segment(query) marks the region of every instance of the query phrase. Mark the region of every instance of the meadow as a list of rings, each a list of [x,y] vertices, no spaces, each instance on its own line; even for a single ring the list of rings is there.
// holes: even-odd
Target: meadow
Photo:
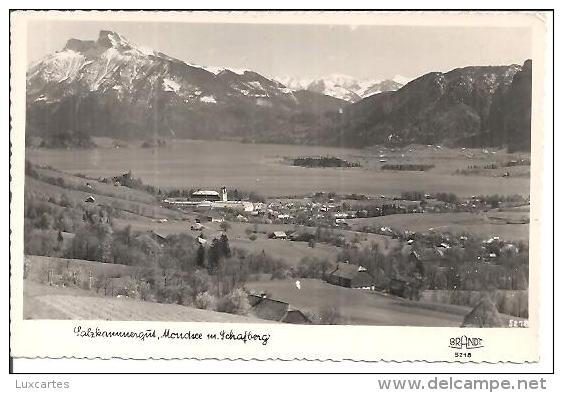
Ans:
[[[529,224],[517,223],[507,223],[505,220],[507,213],[490,213],[491,217],[484,213],[457,212],[455,213],[401,214],[368,218],[347,219],[351,229],[358,230],[366,226],[384,227],[386,226],[398,230],[408,230],[423,233],[435,232],[468,233],[478,237],[493,236],[498,236],[505,240],[514,241],[518,241],[523,240],[527,242],[529,238]],[[517,217],[524,215],[527,213],[522,213]],[[499,217],[503,217],[503,220],[498,220]]]
[[[257,292],[266,292],[274,299],[285,301],[302,310],[317,314],[321,313],[325,310],[332,309],[339,315],[339,324],[418,326],[460,326],[464,316],[471,310],[465,307],[441,304],[433,309],[422,308],[419,303],[381,294],[376,292],[341,287],[329,284],[317,279],[300,279],[300,288],[296,287],[295,280],[276,280],[247,282],[246,287]]]
[[[97,295],[94,291],[65,287],[55,287],[37,283],[29,280],[24,280],[23,310],[24,319],[90,320],[135,321],[162,321],[185,322],[251,323],[272,323],[270,321],[249,317],[187,307],[176,304],[162,304],[131,299],[123,297],[119,298]]]
[[[399,149],[376,147],[361,150],[330,147],[260,144],[245,144],[236,142],[175,140],[162,147],[144,148],[133,144],[118,149],[103,144],[93,149],[26,149],[26,158],[35,164],[48,165],[71,174],[79,173],[94,177],[114,176],[130,170],[145,183],[164,189],[202,187],[215,189],[224,184],[227,188],[254,191],[268,197],[306,195],[320,191],[328,192],[397,195],[404,191],[452,192],[460,196],[500,194],[508,195],[517,194],[529,196],[529,178],[524,176],[503,177],[496,171],[487,172],[483,175],[463,176],[454,172],[472,165],[481,165],[521,158],[522,154],[512,154],[475,149],[451,149],[422,146],[412,146]],[[308,168],[292,166],[287,163],[288,158],[329,155],[361,164],[359,168]],[[381,160],[388,164],[417,164],[434,165],[432,169],[423,172],[381,170]]]
[[[274,230],[286,230],[283,228],[291,226],[271,225],[260,225],[260,233],[256,234],[255,240],[251,240],[243,228],[253,228],[248,224],[231,223],[231,227],[227,232],[230,246],[236,248],[244,250],[250,253],[258,253],[263,252],[281,259],[291,266],[296,266],[303,257],[317,258],[335,262],[339,249],[335,246],[319,243],[313,249],[304,242],[295,242],[287,240],[269,239],[267,234]],[[165,235],[187,233],[195,237],[201,233],[209,240],[220,236],[222,232],[219,223],[205,222],[202,231],[191,231],[190,227],[195,221],[195,213],[186,221],[169,221],[165,223],[156,223],[152,220],[139,217],[128,219],[114,219],[115,228],[120,229],[130,225],[132,230],[142,232],[153,230]]]
[[[271,239],[267,236],[274,231],[284,231],[288,232],[293,230],[306,231],[314,233],[314,228],[308,228],[287,224],[261,224],[257,225],[258,232],[254,234],[253,241],[246,231],[255,229],[253,224],[231,222],[227,233],[231,247],[239,248],[250,253],[266,252],[283,260],[290,266],[297,266],[303,257],[314,258],[336,262],[340,248],[333,245],[317,242],[313,248],[304,242],[276,239]],[[130,225],[132,230],[142,232],[154,230],[163,235],[186,233],[196,236],[202,233],[208,240],[221,236],[222,230],[218,222],[204,222],[202,231],[191,231],[190,228],[198,214],[186,215],[183,221],[173,220],[162,223],[149,218],[131,215],[125,219],[119,218],[112,220],[116,229],[121,229]],[[356,238],[358,247],[368,246],[374,243],[378,244],[383,251],[399,244],[397,240],[381,235],[376,234],[334,229],[335,234],[340,234],[349,242]]]

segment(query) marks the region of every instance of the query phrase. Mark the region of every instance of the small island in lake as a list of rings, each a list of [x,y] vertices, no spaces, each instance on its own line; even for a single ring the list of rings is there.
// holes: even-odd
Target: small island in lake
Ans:
[[[302,157],[293,159],[293,165],[296,166],[315,168],[338,167],[360,167],[360,163],[351,162],[341,159],[337,157],[330,157],[324,156],[322,157]]]

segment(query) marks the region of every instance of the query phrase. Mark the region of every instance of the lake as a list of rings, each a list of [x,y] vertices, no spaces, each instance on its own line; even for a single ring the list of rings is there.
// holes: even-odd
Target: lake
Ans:
[[[187,188],[198,187],[216,189],[224,185],[228,188],[257,192],[266,196],[304,195],[319,191],[346,193],[397,195],[404,191],[453,192],[461,196],[485,194],[514,194],[529,195],[529,177],[502,178],[490,176],[462,176],[452,174],[456,168],[463,168],[474,162],[454,154],[450,157],[441,157],[432,161],[432,152],[425,154],[426,162],[436,163],[436,168],[426,172],[384,171],[379,169],[379,155],[374,151],[329,147],[262,144],[246,144],[235,142],[178,140],[157,148],[128,147],[119,149],[106,147],[85,150],[75,149],[26,149],[26,158],[34,163],[51,166],[69,173],[108,177],[131,171],[145,183],[162,188]],[[304,168],[289,165],[284,157],[321,156],[334,156],[362,164],[361,168]]]

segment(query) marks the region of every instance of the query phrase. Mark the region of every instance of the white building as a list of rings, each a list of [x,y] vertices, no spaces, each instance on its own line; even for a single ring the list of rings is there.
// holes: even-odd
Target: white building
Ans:
[[[210,190],[199,190],[192,193],[191,196],[194,199],[204,201],[217,201],[221,200],[221,196],[220,196],[219,192]],[[225,191],[225,198],[226,196],[226,189]]]

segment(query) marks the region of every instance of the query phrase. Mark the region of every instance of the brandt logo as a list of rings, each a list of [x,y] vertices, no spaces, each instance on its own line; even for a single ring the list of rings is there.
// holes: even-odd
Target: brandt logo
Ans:
[[[482,338],[474,337],[468,337],[464,335],[463,336],[450,338],[449,345],[450,348],[459,349],[464,349],[468,350],[480,348],[484,347]]]

